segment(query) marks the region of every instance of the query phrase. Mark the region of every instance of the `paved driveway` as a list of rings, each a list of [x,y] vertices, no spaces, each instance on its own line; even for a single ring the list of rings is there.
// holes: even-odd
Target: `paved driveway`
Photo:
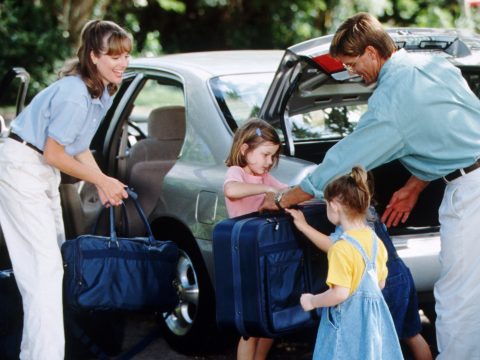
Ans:
[[[140,353],[133,358],[136,360],[184,360],[190,359],[203,360],[235,360],[235,342],[232,338],[232,344],[224,346],[224,350],[220,350],[215,354],[200,354],[189,356],[183,355],[171,350],[163,338],[160,336],[153,341]],[[315,334],[311,334],[310,339],[303,339],[298,336],[292,337],[288,339],[280,339],[275,342],[274,346],[269,355],[269,360],[302,360],[311,359],[314,343]],[[145,316],[139,315],[135,315],[130,317],[127,321],[125,348],[138,341],[152,330],[155,325],[151,319]],[[423,329],[423,334],[434,351],[434,356],[436,355],[436,351],[434,327],[429,319],[422,315]],[[309,334],[304,334],[303,337],[309,337]],[[409,360],[408,353],[405,358]]]

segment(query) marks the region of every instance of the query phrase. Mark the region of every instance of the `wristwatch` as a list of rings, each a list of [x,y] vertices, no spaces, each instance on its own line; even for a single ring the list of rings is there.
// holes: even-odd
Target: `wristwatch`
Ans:
[[[274,200],[275,204],[278,208],[278,209],[282,210],[284,209],[281,205],[280,203],[283,197],[284,193],[285,192],[281,191],[277,193],[276,193],[274,197]]]

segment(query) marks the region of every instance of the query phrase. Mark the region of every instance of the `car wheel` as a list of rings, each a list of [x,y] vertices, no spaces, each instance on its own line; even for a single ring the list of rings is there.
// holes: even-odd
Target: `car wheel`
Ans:
[[[175,284],[179,297],[179,301],[173,311],[168,313],[159,314],[159,321],[164,337],[171,347],[177,351],[183,353],[189,353],[200,351],[209,350],[213,342],[216,333],[213,289],[210,283],[206,269],[200,257],[199,251],[193,245],[183,244],[179,244],[179,258],[177,263]]]

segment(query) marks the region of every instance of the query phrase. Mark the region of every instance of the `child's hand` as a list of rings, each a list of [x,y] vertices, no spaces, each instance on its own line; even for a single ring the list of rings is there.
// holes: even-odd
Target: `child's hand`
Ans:
[[[300,299],[300,303],[304,311],[309,311],[314,309],[313,300],[314,295],[310,293],[305,293],[301,295]]]
[[[297,227],[301,227],[303,225],[307,223],[304,215],[301,211],[296,209],[292,209],[286,208],[285,211],[293,217],[294,223]]]

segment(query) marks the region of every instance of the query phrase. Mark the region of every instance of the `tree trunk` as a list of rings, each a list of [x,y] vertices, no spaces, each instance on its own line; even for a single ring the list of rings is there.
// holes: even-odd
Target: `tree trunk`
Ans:
[[[62,20],[65,28],[69,34],[69,42],[74,48],[78,45],[82,28],[89,19],[97,18],[93,16],[95,12],[99,13],[102,19],[111,0],[63,0],[63,9]]]

